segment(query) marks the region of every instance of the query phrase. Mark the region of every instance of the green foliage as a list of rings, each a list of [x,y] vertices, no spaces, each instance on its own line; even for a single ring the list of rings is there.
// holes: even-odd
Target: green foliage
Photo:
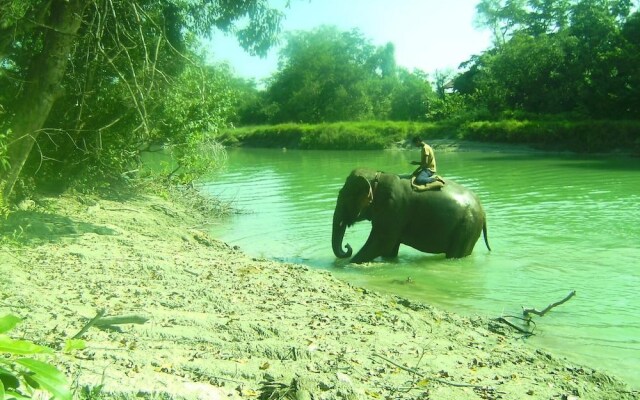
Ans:
[[[455,79],[455,89],[464,94],[479,94],[484,103],[483,107],[497,116],[506,111],[522,111],[541,114],[569,114],[588,119],[640,119],[639,89],[640,61],[640,44],[635,34],[640,23],[637,9],[633,14],[630,0],[507,1],[501,0],[482,0],[477,7],[481,24],[494,32],[496,46],[466,63],[467,70]]]
[[[8,171],[9,165],[7,148],[7,144],[6,140],[7,136],[0,131],[0,175],[4,175]],[[7,206],[6,205],[2,194],[2,190],[0,190],[0,218],[6,216],[8,212]],[[0,115],[2,115],[1,111]]]
[[[59,370],[52,365],[34,358],[22,357],[30,355],[52,354],[54,352],[49,348],[24,340],[15,340],[8,337],[6,333],[13,329],[21,320],[13,315],[6,315],[0,318],[0,353],[8,355],[0,359],[0,394],[2,399],[18,399],[31,398],[32,394],[35,389],[45,390],[57,399],[64,400],[73,398],[66,379]]]
[[[9,168],[8,145],[8,138],[11,131],[7,128],[3,127],[3,123],[0,123],[0,173],[5,173]],[[5,112],[4,114],[2,106],[0,103],[0,117],[4,118]]]
[[[64,353],[67,354],[71,354],[79,350],[83,350],[86,348],[86,344],[84,340],[78,339],[70,339],[65,342]]]
[[[483,106],[482,101],[478,101],[478,93],[472,95],[456,93],[447,94],[442,98],[433,99],[430,103],[426,118],[431,121],[443,121],[449,124],[456,125],[469,121],[487,118],[487,113]]]
[[[240,143],[247,146],[258,147],[276,147],[310,149],[362,150],[367,149],[380,149],[392,147],[417,135],[427,138],[441,138],[450,136],[451,130],[448,124],[440,124],[420,122],[372,121],[347,122],[316,124],[284,124],[256,126],[224,130],[217,139],[228,145],[234,145]]]
[[[188,65],[171,88],[161,100],[156,115],[154,134],[151,139],[155,143],[163,143],[169,149],[178,168],[171,176],[178,177],[180,183],[188,183],[207,172],[220,168],[226,160],[226,152],[214,139],[219,130],[227,125],[227,120],[231,116],[234,93],[229,84],[232,75],[226,66],[208,66],[202,67],[198,65]]]
[[[365,149],[381,149],[385,147],[384,139],[376,132],[371,131],[354,124],[338,123],[334,124],[322,124],[318,129],[303,136],[300,143],[300,147],[304,149],[342,149],[346,150]]]
[[[385,120],[424,120],[429,98],[434,95],[425,73],[418,71],[410,72],[396,66],[392,43],[377,48],[357,30],[342,32],[333,27],[324,26],[308,32],[295,32],[288,36],[287,43],[280,55],[279,69],[272,77],[265,92],[254,104],[254,109],[244,113],[247,118],[240,123],[282,123],[289,122],[316,123],[346,121]]]
[[[383,121],[349,122],[322,124],[285,124],[266,126],[258,126],[224,130],[218,140],[228,145],[240,144],[252,147],[278,147],[310,149],[357,150],[389,148],[405,144],[416,135],[428,140],[447,139],[497,142],[513,144],[527,144],[545,149],[593,153],[602,153],[619,150],[640,154],[640,121],[594,120],[575,121],[556,118],[538,119],[522,119],[510,118],[497,121],[475,121],[463,120],[454,124],[449,120],[435,123]]]
[[[607,152],[617,150],[622,150],[640,153],[640,121],[585,120],[581,121],[559,120],[511,120],[471,122],[463,125],[458,134],[460,139],[497,142],[532,144],[545,149],[556,150],[566,150],[590,153]]]
[[[26,115],[18,100],[30,81],[28,74],[42,57],[57,59],[44,44],[48,19],[56,15],[57,2],[11,0],[0,3],[0,95],[0,108],[8,118],[0,118],[0,132],[4,132],[14,121],[47,119],[42,129],[36,127],[37,142],[22,171],[23,180],[31,180],[37,189],[64,191],[70,184],[90,189],[110,188],[115,182],[130,181],[140,168],[140,154],[151,146],[168,145],[175,155],[180,168],[173,176],[186,183],[219,163],[221,153],[211,137],[233,117],[234,89],[229,86],[231,74],[227,67],[207,65],[199,51],[200,38],[211,35],[214,28],[235,34],[243,46],[253,54],[264,54],[280,29],[281,12],[272,8],[267,0],[192,2],[179,1],[107,2],[99,6],[85,2],[72,3],[85,5],[82,24],[69,53],[69,63],[61,81],[42,86],[64,88],[55,94],[56,102],[47,116]],[[14,132],[10,142],[17,143],[33,132]],[[0,149],[6,143],[0,137]],[[33,82],[36,94],[40,88]]]
[[[38,146],[44,157],[32,157],[24,170],[35,176],[36,186],[41,188],[54,187],[61,190],[72,184],[87,190],[105,189],[117,182],[136,177],[142,162],[141,154],[153,147],[163,145],[170,150],[179,169],[173,173],[165,170],[165,177],[170,175],[181,183],[188,183],[204,173],[217,168],[225,162],[225,153],[213,139],[217,131],[227,125],[227,120],[232,116],[235,93],[229,83],[232,76],[228,68],[222,65],[204,65],[204,56],[190,54],[192,62],[185,65],[175,77],[154,85],[153,95],[145,99],[144,104],[146,115],[142,120],[137,110],[129,107],[130,95],[126,89],[128,82],[113,81],[114,87],[108,89],[109,96],[86,99],[97,112],[84,111],[84,130],[75,130],[67,123],[74,122],[62,117],[56,124],[66,129],[48,132],[47,139]],[[61,99],[56,106],[56,115],[64,116],[62,108],[74,108],[69,102],[77,98],[70,97]],[[109,125],[106,118],[113,118],[116,122]]]

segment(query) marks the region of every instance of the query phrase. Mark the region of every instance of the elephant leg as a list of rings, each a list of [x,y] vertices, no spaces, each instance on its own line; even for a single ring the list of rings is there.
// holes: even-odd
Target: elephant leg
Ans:
[[[389,252],[383,253],[382,256],[386,258],[395,258],[398,256],[399,248],[401,243],[399,242],[397,242],[397,244],[391,248],[390,248]]]
[[[452,236],[451,244],[449,248],[446,252],[446,258],[462,258],[471,254],[479,235],[474,235],[476,230],[473,223],[470,221],[462,221],[457,227],[454,234]]]
[[[386,228],[382,228],[378,225],[372,228],[369,237],[364,245],[356,255],[350,261],[354,263],[360,263],[372,261],[374,259],[381,256],[388,257],[396,257],[397,255],[400,243],[398,235]]]
[[[453,251],[447,252],[446,254],[446,258],[463,258],[468,256],[472,253],[473,247],[467,246],[463,248],[461,247]]]
[[[382,255],[381,254],[378,249],[375,248],[375,245],[371,244],[375,240],[372,240],[372,234],[370,234],[369,238],[363,247],[354,255],[350,261],[353,263],[363,263],[371,261],[377,257]]]
[[[461,258],[465,257],[471,253],[473,247],[472,245],[470,250],[468,240],[462,237],[458,236],[454,236],[452,243],[446,252],[446,258],[450,259],[451,258]]]

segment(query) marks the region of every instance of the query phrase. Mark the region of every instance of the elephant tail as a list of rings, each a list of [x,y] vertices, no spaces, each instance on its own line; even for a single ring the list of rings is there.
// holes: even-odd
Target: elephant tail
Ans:
[[[484,239],[486,246],[489,251],[492,251],[488,241],[487,233],[487,229],[486,218],[483,223],[483,231],[482,229]]]

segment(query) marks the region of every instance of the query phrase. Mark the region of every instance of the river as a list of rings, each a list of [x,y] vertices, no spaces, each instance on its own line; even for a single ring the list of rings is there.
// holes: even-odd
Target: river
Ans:
[[[541,309],[575,291],[577,296],[542,317],[534,317],[536,335],[526,340],[531,344],[618,376],[635,388],[640,388],[640,287],[640,160],[623,157],[606,157],[487,151],[437,152],[438,173],[467,186],[478,194],[487,214],[491,253],[479,239],[471,256],[458,260],[446,260],[443,255],[424,254],[402,245],[397,260],[357,266],[335,258],[331,249],[331,222],[336,196],[346,177],[354,167],[365,166],[392,173],[408,173],[414,168],[408,162],[418,159],[418,150],[358,151],[354,152],[259,149],[229,149],[227,168],[204,180],[200,185],[205,192],[232,203],[241,212],[212,227],[212,234],[253,256],[299,263],[331,271],[338,277],[356,285],[402,296],[465,315],[499,316],[521,314],[523,306]],[[370,232],[370,222],[364,221],[347,230],[344,241],[358,251]]]

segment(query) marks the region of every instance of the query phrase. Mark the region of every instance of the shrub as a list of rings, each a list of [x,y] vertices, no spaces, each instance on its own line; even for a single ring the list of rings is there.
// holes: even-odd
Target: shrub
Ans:
[[[52,354],[53,350],[47,347],[41,346],[25,340],[13,340],[5,334],[12,329],[21,321],[18,317],[11,315],[0,316],[0,353],[5,353],[9,355],[0,359],[0,398],[7,399],[18,399],[31,398],[35,389],[45,390],[59,400],[71,400],[72,395],[65,377],[60,371],[50,364],[31,358],[21,357],[27,355]]]
[[[394,146],[398,142],[406,140],[416,135],[426,138],[449,137],[453,127],[446,124],[387,121],[365,121],[363,122],[346,122],[326,123],[313,125],[292,123],[266,126],[257,126],[237,128],[223,130],[217,138],[223,144],[232,146],[241,144],[252,147],[285,147],[290,148],[352,150],[381,149]]]
[[[375,121],[330,123],[313,125],[301,124],[287,124],[238,128],[225,130],[218,139],[228,145],[242,144],[254,147],[281,147],[311,149],[366,150],[392,147],[399,142],[410,139],[416,135],[428,140],[444,138],[533,145],[548,150],[568,150],[578,152],[606,152],[619,149],[629,150],[640,154],[640,121],[634,121],[553,119],[549,117],[543,118],[534,118],[530,114],[528,119],[512,118],[495,121],[475,121],[459,124],[454,121],[428,122]]]
[[[582,120],[578,121],[564,120],[522,120],[508,119],[499,121],[481,121],[465,123],[461,128],[459,138],[471,140],[528,144],[551,150],[566,150],[589,153],[598,152],[607,152],[620,149],[632,150],[636,152],[640,151],[640,121],[592,120]]]

